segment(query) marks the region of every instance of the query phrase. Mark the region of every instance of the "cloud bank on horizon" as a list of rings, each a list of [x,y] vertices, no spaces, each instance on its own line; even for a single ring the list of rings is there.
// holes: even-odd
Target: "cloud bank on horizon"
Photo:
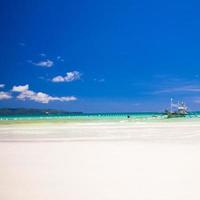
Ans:
[[[9,92],[6,92],[0,91],[0,100],[7,100],[12,98],[12,97]]]
[[[13,87],[10,92],[5,92],[1,91],[0,94],[0,100],[7,100],[13,98],[12,94],[10,93],[19,93],[16,97],[16,99],[23,101],[28,100],[34,101],[40,103],[46,104],[52,101],[58,101],[63,102],[76,101],[77,99],[76,97],[72,96],[61,96],[63,97],[52,96],[43,92],[36,92],[29,89],[29,85],[27,83],[26,85],[22,85],[14,86]]]
[[[22,85],[17,86],[13,86],[12,91],[12,92],[16,92],[20,94],[15,97],[19,100],[25,101],[26,100],[31,100],[36,102],[43,103],[45,104],[50,102],[51,101],[59,101],[64,102],[73,101],[77,100],[77,98],[73,96],[67,96],[61,97],[51,96],[48,94],[41,92],[35,92],[29,89],[29,84],[21,86]]]

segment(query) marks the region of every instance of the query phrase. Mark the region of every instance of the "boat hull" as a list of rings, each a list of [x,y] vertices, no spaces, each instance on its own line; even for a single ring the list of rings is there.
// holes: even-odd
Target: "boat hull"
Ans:
[[[187,114],[175,113],[167,113],[167,118],[181,118],[186,117]]]

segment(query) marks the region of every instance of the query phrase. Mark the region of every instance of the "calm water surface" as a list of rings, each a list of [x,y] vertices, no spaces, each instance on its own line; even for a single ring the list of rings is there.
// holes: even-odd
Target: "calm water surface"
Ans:
[[[25,122],[29,123],[36,122],[94,122],[99,122],[120,121],[124,121],[122,120],[129,121],[139,121],[144,122],[142,121],[148,122],[148,121],[152,122],[153,121],[157,122],[161,121],[171,121],[196,120],[200,119],[200,112],[194,112],[187,115],[187,116],[183,118],[179,118],[167,119],[167,116],[162,114],[163,113],[105,113],[85,114],[77,114],[57,115],[32,115],[26,116],[22,115],[12,116],[0,116],[0,124],[9,123],[20,123]]]

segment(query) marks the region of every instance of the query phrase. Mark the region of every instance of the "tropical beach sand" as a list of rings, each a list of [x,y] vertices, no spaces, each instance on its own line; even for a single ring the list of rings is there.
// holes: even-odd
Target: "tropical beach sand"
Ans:
[[[200,200],[200,122],[186,122],[133,123],[129,122],[93,123],[78,123],[42,124],[0,125],[0,200],[53,200],[57,199],[62,200],[134,200]]]

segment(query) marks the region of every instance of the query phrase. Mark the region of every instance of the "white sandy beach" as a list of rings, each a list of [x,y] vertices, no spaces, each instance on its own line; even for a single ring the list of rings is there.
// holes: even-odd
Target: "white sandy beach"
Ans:
[[[130,123],[83,123],[61,124],[17,125],[0,125],[0,200],[53,200],[57,199],[62,200],[134,200],[200,200],[200,122],[189,122]]]

